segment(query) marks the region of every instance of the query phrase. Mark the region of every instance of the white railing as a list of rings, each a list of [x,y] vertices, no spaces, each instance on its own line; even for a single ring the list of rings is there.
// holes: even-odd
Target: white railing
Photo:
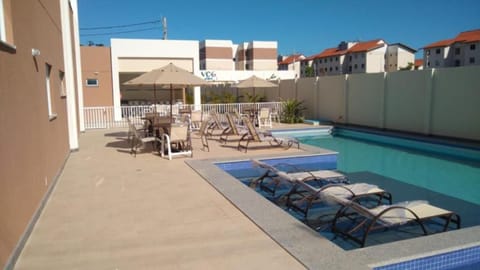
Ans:
[[[128,126],[127,118],[130,118],[134,124],[141,124],[144,122],[141,118],[145,116],[146,113],[155,112],[155,111],[161,115],[166,116],[170,115],[170,105],[157,105],[156,108],[150,105],[141,105],[137,106],[120,106],[121,116],[121,120],[115,120],[114,106],[92,107],[84,107],[84,114],[85,128],[88,129],[123,127],[127,128]],[[242,113],[247,110],[255,108],[256,110],[260,110],[260,108],[270,108],[272,112],[276,112],[279,116],[281,114],[282,106],[282,102],[262,102],[260,103],[240,103],[218,104],[202,104],[201,107],[204,117],[212,112],[216,112],[220,114],[221,120],[226,120],[221,116],[226,112],[238,112]],[[173,115],[178,115],[185,111],[194,111],[194,105],[171,105]]]

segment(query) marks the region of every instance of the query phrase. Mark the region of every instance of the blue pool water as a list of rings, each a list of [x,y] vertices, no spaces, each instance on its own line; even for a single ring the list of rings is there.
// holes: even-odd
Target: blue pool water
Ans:
[[[383,140],[379,139],[380,136],[356,132],[344,132],[340,131],[333,136],[302,137],[298,139],[304,143],[339,152],[338,159],[338,169],[346,173],[367,172],[440,193],[475,204],[480,206],[480,161],[458,157],[449,154],[441,155],[437,152],[428,150],[434,150],[434,146],[427,146],[423,149],[419,150],[404,147],[418,142],[407,140],[401,140],[405,146],[393,146],[385,140],[386,136],[382,136]],[[457,149],[452,148],[448,150],[459,153],[466,152],[473,158],[480,157],[480,152],[469,149]],[[446,147],[444,144],[439,147]]]
[[[329,155],[294,158],[270,158],[261,160],[272,165],[280,163],[294,163],[305,170],[326,169],[336,169],[346,174],[352,183],[364,182],[376,185],[392,193],[394,202],[417,200],[427,200],[433,205],[453,211],[461,216],[461,228],[480,225],[480,153],[470,149],[456,149],[450,146],[418,142],[395,138],[390,139],[357,132],[347,132],[343,133],[338,131],[332,135],[305,136],[304,132],[299,136],[294,136],[303,143],[338,152]],[[221,168],[247,185],[263,173],[248,160],[216,164]],[[408,229],[369,236],[369,246],[418,236],[417,231]],[[346,250],[359,247],[334,234],[325,227],[319,227],[317,231],[325,237]],[[312,220],[323,214],[322,208],[312,209]],[[276,200],[257,188],[256,191],[276,203]],[[297,218],[303,219],[291,210],[284,209]],[[446,150],[445,154],[441,154],[441,150]],[[280,186],[279,193],[281,197],[282,191]],[[316,224],[309,224],[314,229]],[[290,188],[286,186],[284,192]]]

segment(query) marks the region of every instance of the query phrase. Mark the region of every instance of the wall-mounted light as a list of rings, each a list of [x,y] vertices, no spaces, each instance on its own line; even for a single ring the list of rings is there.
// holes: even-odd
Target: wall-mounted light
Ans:
[[[38,56],[40,55],[40,50],[35,48],[32,48],[32,56],[35,56],[33,57]]]

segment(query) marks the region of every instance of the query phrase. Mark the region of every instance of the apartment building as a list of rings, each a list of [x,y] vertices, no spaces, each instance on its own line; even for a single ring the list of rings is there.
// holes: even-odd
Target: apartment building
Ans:
[[[326,49],[320,53],[306,58],[302,61],[301,67],[302,69],[301,74],[305,74],[305,69],[309,66],[313,67],[314,76],[320,76],[346,74],[361,73],[368,73],[383,72],[385,67],[385,56],[387,48],[387,44],[382,39],[378,39],[374,40],[361,42],[342,42],[336,47]]]
[[[235,68],[237,70],[255,70],[259,71],[264,70],[277,70],[277,41],[253,41],[251,42],[246,42],[239,44],[237,50],[235,59],[236,63]]]
[[[389,44],[385,55],[385,72],[392,72],[397,71],[411,66],[412,70],[415,65],[415,56],[416,50],[413,49],[403,44],[399,43],[395,43],[393,44]]]
[[[200,70],[235,70],[235,59],[234,46],[231,40],[205,40],[199,42],[199,50]]]
[[[424,69],[433,68],[452,67],[476,65],[480,65],[480,29],[467,31],[458,34],[455,38],[437,41],[423,47],[424,53],[423,59],[424,61]]]
[[[77,113],[81,107],[78,102],[82,95],[81,88],[80,58],[78,28],[77,0],[60,0],[26,1],[3,0],[0,3],[0,90],[2,98],[0,100],[0,116],[2,127],[0,131],[0,217],[0,269],[12,269],[42,209],[43,204],[54,186],[56,180],[69,156],[70,152],[79,148],[78,134],[82,127],[82,117]]]
[[[305,59],[305,56],[302,54],[294,54],[286,57],[282,57],[281,61],[278,62],[278,70],[293,70],[295,73],[295,77],[300,77],[301,69],[301,61]]]

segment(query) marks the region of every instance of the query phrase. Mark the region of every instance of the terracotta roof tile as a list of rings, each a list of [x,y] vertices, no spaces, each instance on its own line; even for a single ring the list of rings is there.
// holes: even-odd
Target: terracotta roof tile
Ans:
[[[476,42],[480,41],[480,29],[475,30],[462,32],[456,36],[455,41],[456,42],[467,42],[465,43],[472,42]]]
[[[414,64],[415,67],[422,66],[423,66],[423,59],[415,59]]]
[[[465,43],[476,42],[480,41],[480,29],[476,29],[478,30],[474,30],[462,32],[458,34],[455,38],[438,41],[425,46],[424,49],[427,49],[437,47],[444,47],[449,46],[456,42],[461,43]]]
[[[455,40],[453,39],[446,39],[448,40],[443,40],[432,43],[424,47],[424,49],[426,49],[438,47],[444,47],[449,46],[455,42]]]
[[[277,64],[282,65],[287,65],[293,63],[295,61],[300,61],[303,59],[300,59],[305,57],[301,54],[294,54],[289,56],[282,61]]]
[[[364,42],[360,42],[351,47],[348,51],[349,53],[358,52],[364,52],[379,48],[385,46],[381,39],[375,39],[377,40],[373,40]]]

